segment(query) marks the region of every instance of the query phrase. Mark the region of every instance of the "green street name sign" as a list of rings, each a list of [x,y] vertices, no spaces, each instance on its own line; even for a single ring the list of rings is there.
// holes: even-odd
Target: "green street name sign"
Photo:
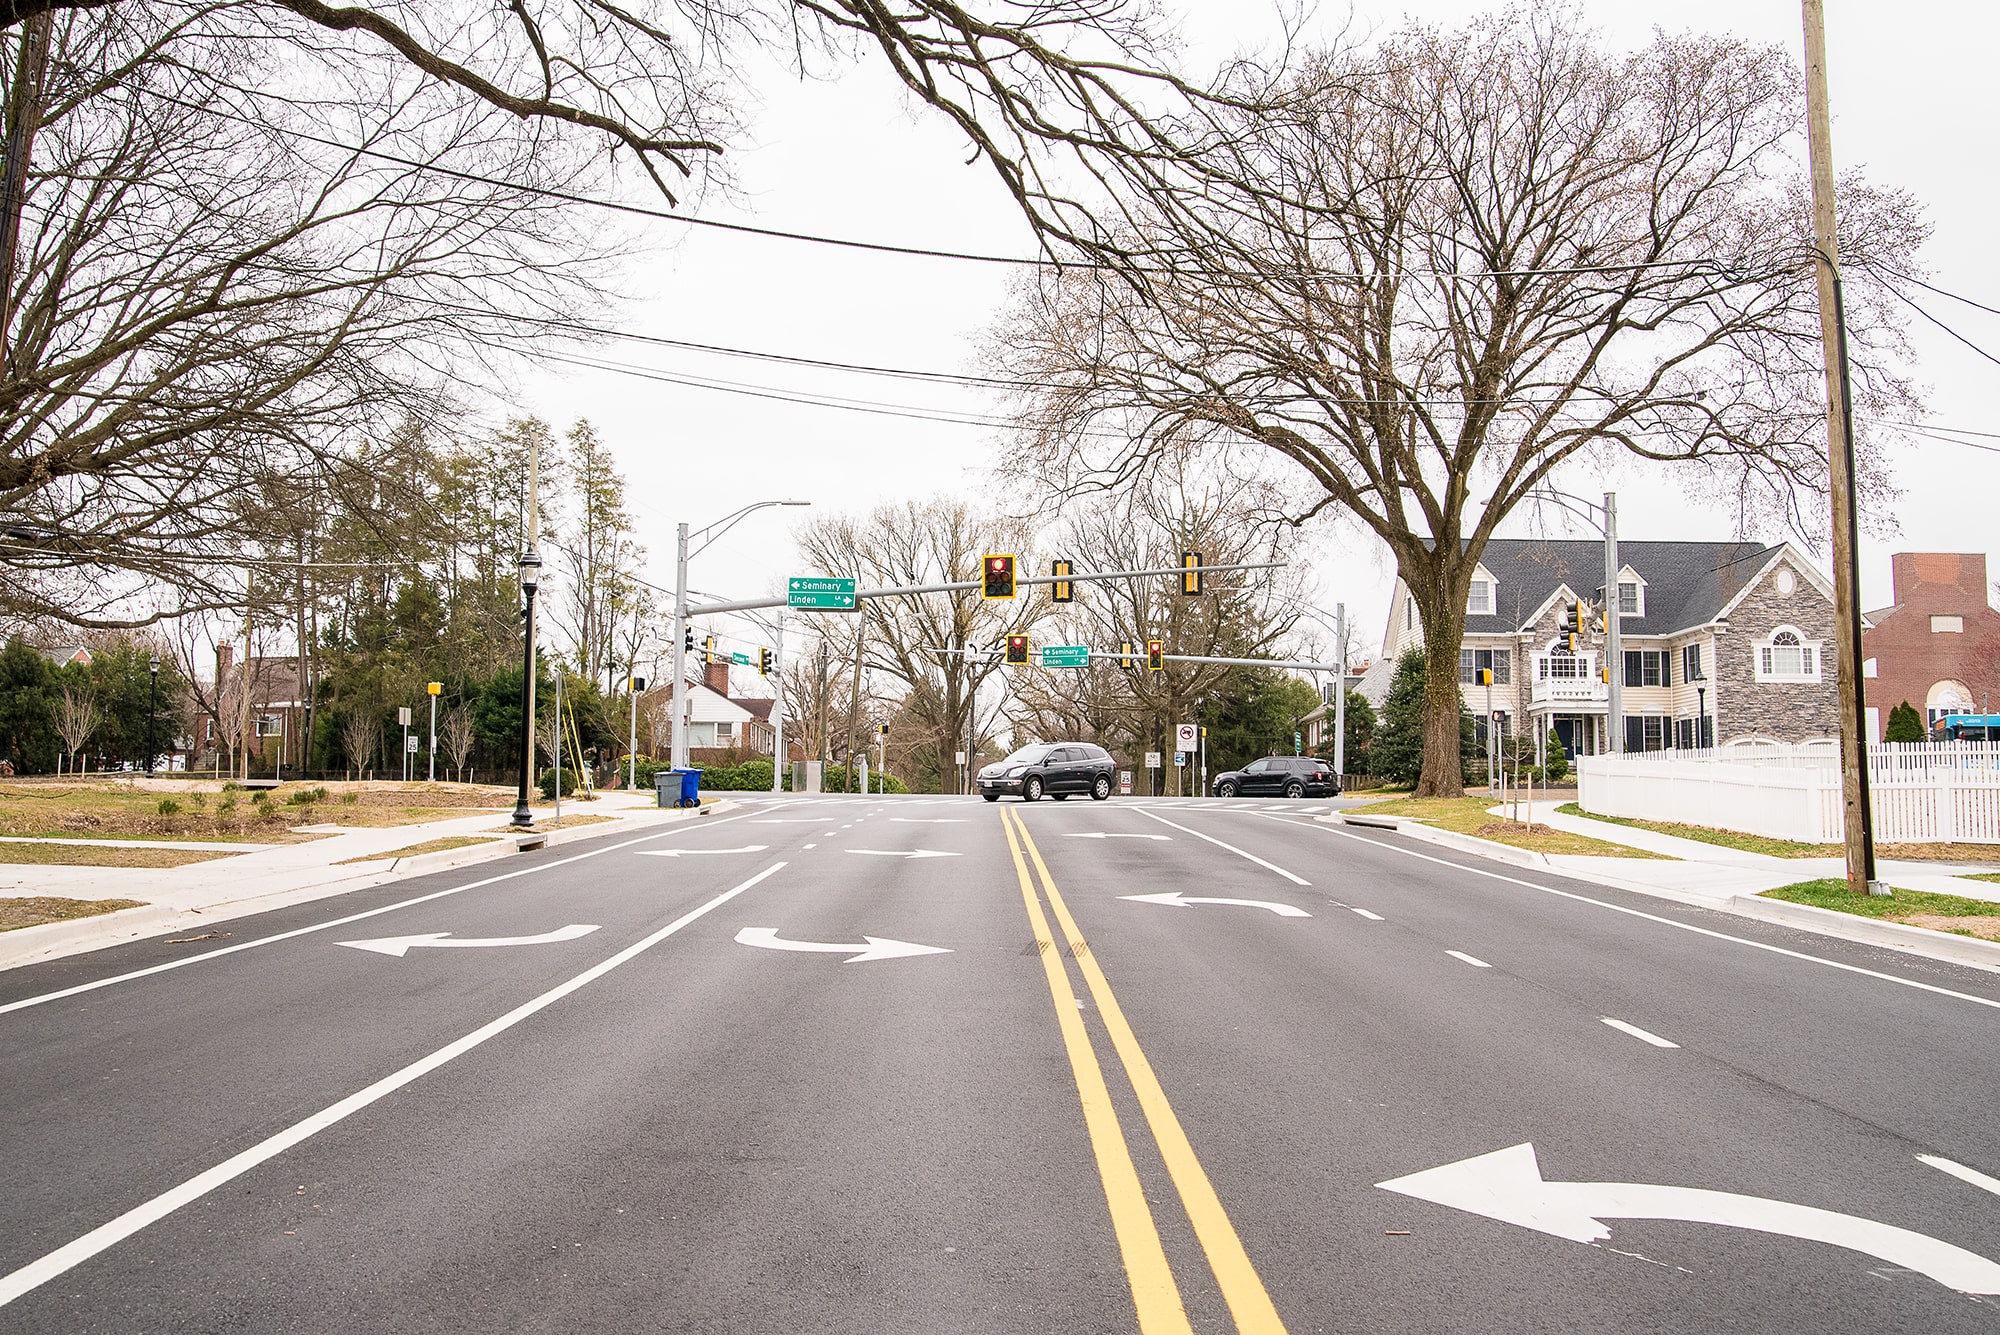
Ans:
[[[807,576],[803,577],[791,577],[788,581],[787,607],[793,609],[851,611],[856,609],[856,580],[851,578]]]
[[[750,664],[751,660],[747,653],[739,652],[734,652],[731,656],[731,660],[732,664],[746,666]]]
[[[1088,667],[1090,659],[1090,648],[1086,645],[1057,645],[1044,647],[1041,651],[1041,663],[1044,668],[1066,667],[1075,668]]]

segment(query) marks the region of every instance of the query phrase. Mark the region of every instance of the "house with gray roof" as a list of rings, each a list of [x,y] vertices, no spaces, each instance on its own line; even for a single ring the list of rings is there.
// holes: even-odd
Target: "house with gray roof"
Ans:
[[[1609,672],[1620,673],[1624,751],[1678,749],[1755,740],[1802,742],[1838,737],[1833,589],[1813,563],[1789,543],[1620,541],[1617,597],[1622,663],[1603,662],[1604,548],[1597,540],[1495,539],[1488,542],[1470,585],[1459,674],[1462,695],[1484,733],[1488,715],[1497,715],[1504,734],[1528,727],[1540,745],[1552,730],[1572,756],[1611,750],[1607,734]],[[1406,586],[1397,580],[1381,661],[1393,665],[1406,647],[1423,642],[1422,620]],[[1564,629],[1572,604],[1584,603],[1586,628],[1572,651]],[[1489,668],[1494,685],[1476,685],[1479,670]]]

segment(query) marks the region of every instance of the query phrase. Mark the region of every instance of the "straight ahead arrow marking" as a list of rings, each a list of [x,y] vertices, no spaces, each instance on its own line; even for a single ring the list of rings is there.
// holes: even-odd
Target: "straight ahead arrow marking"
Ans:
[[[1230,898],[1198,897],[1184,897],[1177,890],[1160,893],[1120,896],[1121,899],[1181,907],[1203,904],[1250,907],[1264,909],[1285,917],[1311,917],[1310,913],[1293,905],[1277,902]]]
[[[734,938],[737,943],[762,948],[798,952],[851,954],[844,964],[938,953],[954,953],[949,949],[863,935],[863,943],[825,943],[788,940],[778,937],[776,929],[765,927],[747,927],[740,930]]]
[[[925,849],[905,850],[874,850],[850,848],[844,851],[854,854],[876,856],[889,856],[913,859],[960,856],[960,853]]]
[[[600,929],[598,924],[572,924],[540,935],[505,938],[450,938],[450,934],[442,932],[391,938],[336,942],[339,945],[402,958],[412,948],[480,948],[546,944],[576,939]]]
[[[1542,1177],[1533,1143],[1526,1143],[1376,1184],[1380,1188],[1579,1242],[1594,1242],[1611,1236],[1601,1219],[1663,1219],[1714,1224],[1822,1242],[1852,1250],[1925,1275],[1962,1293],[1981,1295],[2000,1294],[2000,1264],[1927,1235],[1853,1215],[1764,1198],[1703,1189],[1634,1183],[1548,1182]]]
[[[696,856],[737,854],[764,851],[767,846],[761,845],[749,845],[741,848],[721,849],[674,848],[651,850],[639,850],[637,855],[677,858],[683,856]]]

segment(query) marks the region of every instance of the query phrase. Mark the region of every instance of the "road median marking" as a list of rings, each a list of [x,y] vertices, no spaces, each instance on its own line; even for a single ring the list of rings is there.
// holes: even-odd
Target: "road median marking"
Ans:
[[[1176,823],[1143,808],[1138,808],[1138,813],[1149,818],[1215,845],[1261,866],[1283,877],[1297,885],[1309,887],[1310,882],[1262,858],[1199,831]]]
[[[1193,1335],[1123,1131],[1118,1121],[1093,1044],[1079,1014],[1082,1003],[1075,995],[1059,951],[1051,948],[1056,939],[1039,902],[1008,811],[1001,812],[1001,820],[1052,997],[1058,1023],[1075,1079],[1087,1130],[1102,1181],[1114,1229],[1126,1270],[1142,1335]]]
[[[1283,1335],[1284,1325],[1121,1008],[1093,952],[1072,950],[1078,967],[1133,1088],[1152,1135],[1239,1332],[1245,1335]],[[1066,937],[1075,944],[1085,940],[1018,811],[1005,813],[1034,867],[1042,889]],[[1024,878],[1038,937],[1043,936],[1038,909]],[[1060,961],[1044,955],[1045,967],[1061,968]]]

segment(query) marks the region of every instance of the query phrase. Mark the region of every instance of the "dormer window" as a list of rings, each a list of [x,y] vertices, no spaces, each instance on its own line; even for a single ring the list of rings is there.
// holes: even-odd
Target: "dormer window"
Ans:
[[[1636,582],[1621,581],[1619,585],[1619,610],[1621,615],[1639,615],[1642,611],[1640,586]]]
[[[1494,585],[1492,581],[1481,578],[1475,578],[1471,581],[1467,607],[1467,615],[1489,615],[1493,613]]]

